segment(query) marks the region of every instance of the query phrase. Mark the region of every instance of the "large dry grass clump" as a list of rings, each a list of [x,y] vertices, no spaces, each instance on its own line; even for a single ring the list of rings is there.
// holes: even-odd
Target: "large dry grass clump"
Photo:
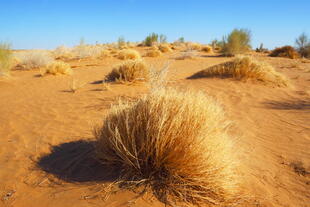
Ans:
[[[202,46],[201,51],[208,53],[211,53],[212,51],[212,47],[208,45],[204,45],[206,46]]]
[[[95,130],[95,136],[97,140],[97,155],[104,164],[121,167],[121,184],[126,184],[132,187],[144,186],[152,190],[155,196],[164,203],[173,205],[182,202],[182,206],[188,206],[192,204],[207,206],[225,206],[234,201],[237,190],[237,180],[235,170],[235,164],[232,154],[232,143],[226,132],[228,123],[225,119],[223,110],[213,99],[206,97],[203,93],[191,92],[180,92],[173,89],[162,89],[154,91],[150,94],[143,97],[135,102],[123,103],[113,107],[101,127]]]
[[[133,49],[122,49],[118,54],[118,58],[124,60],[133,59],[131,60],[140,59],[141,57],[138,51],[137,51]]]
[[[289,58],[294,59],[298,58],[299,56],[298,52],[291,46],[282,46],[284,47],[277,48],[272,51],[270,55],[272,57],[285,57]]]
[[[145,63],[141,60],[139,59],[137,60],[128,60],[120,64],[116,65],[110,73],[106,76],[105,80],[108,81],[125,82],[146,81],[149,79],[150,73],[149,69]]]
[[[151,49],[148,51],[147,52],[145,55],[147,57],[158,57],[162,55],[162,52],[160,50],[156,49]]]
[[[164,53],[171,52],[172,52],[172,50],[168,44],[160,44],[158,47],[159,50]]]
[[[60,61],[54,61],[46,66],[46,67],[41,69],[41,74],[42,76],[46,74],[59,75],[57,74],[71,75],[73,72],[70,65],[67,63]]]
[[[239,80],[253,80],[276,86],[283,87],[289,85],[289,81],[282,73],[276,72],[274,68],[270,65],[264,62],[260,62],[248,56],[238,56],[231,61],[225,62],[208,68],[195,74],[189,78],[213,77],[215,76],[222,77],[232,77]]]

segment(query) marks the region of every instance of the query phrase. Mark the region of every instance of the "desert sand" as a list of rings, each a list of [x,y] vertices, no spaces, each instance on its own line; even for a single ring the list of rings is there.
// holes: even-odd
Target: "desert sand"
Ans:
[[[74,71],[72,76],[61,75],[40,77],[38,70],[23,71],[19,70],[12,71],[12,79],[0,79],[0,201],[0,206],[31,207],[64,207],[109,206],[113,207],[130,206],[165,206],[149,193],[141,197],[128,190],[118,191],[111,195],[105,193],[117,174],[101,167],[96,160],[87,153],[93,150],[93,139],[92,131],[95,126],[101,123],[110,106],[120,99],[134,99],[149,91],[148,85],[141,83],[129,84],[109,84],[111,89],[107,90],[99,83],[111,70],[114,64],[122,61],[112,57],[98,59],[84,59],[69,62]],[[285,88],[278,88],[230,79],[213,78],[187,79],[191,75],[209,66],[224,62],[231,58],[201,53],[195,59],[175,60],[179,53],[175,51],[156,58],[144,57],[147,63],[159,68],[169,62],[168,86],[200,90],[217,99],[226,111],[226,115],[232,122],[230,133],[234,136],[235,151],[239,159],[239,171],[243,182],[242,187],[247,196],[247,202],[242,206],[277,207],[307,207],[310,203],[310,83],[310,61],[294,60],[283,58],[273,58],[263,54],[252,53],[256,58],[267,62],[274,66],[276,70],[285,74],[291,81],[293,87]],[[73,80],[81,87],[74,94],[69,90]],[[136,48],[141,54],[145,53],[144,48]]]

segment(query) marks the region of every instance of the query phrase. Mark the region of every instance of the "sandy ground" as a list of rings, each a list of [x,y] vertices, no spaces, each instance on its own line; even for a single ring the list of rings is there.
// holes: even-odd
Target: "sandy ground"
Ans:
[[[93,127],[100,123],[112,104],[120,98],[133,99],[148,91],[148,87],[143,84],[128,85],[112,84],[107,92],[98,82],[111,70],[113,65],[122,61],[115,58],[106,58],[102,59],[89,59],[70,62],[74,72],[73,76],[52,76],[38,77],[39,71],[13,71],[11,80],[0,80],[0,206],[33,207],[48,207],[125,206],[165,206],[149,194],[136,198],[137,194],[126,190],[118,191],[111,195],[105,193],[109,188],[109,184],[113,179],[113,175],[104,175],[110,170],[101,168],[93,158],[84,154],[93,149],[92,132]],[[279,71],[287,75],[295,88],[277,88],[227,79],[216,78],[188,80],[187,77],[209,66],[230,59],[202,54],[193,60],[174,60],[179,55],[174,52],[158,58],[145,58],[146,62],[157,68],[170,61],[169,86],[201,90],[218,99],[225,109],[228,117],[233,123],[231,133],[235,139],[235,150],[240,160],[240,174],[243,178],[243,187],[250,203],[245,206],[292,207],[310,207],[310,201],[310,63],[282,58],[272,58],[258,54],[254,54],[258,58],[270,63]],[[70,86],[73,80],[82,87],[75,93],[70,92]]]

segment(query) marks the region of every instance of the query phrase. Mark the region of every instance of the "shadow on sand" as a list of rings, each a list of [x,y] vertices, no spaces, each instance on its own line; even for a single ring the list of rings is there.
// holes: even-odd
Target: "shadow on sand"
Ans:
[[[273,109],[286,110],[310,110],[310,99],[295,99],[297,100],[293,100],[275,101],[267,101],[263,103],[263,104],[269,108]]]
[[[119,177],[120,173],[120,168],[112,166],[107,166],[103,165],[100,161],[95,158],[95,141],[90,141],[81,140],[72,142],[64,143],[53,147],[51,153],[44,156],[40,158],[37,164],[39,168],[48,173],[52,174],[65,181],[70,182],[102,182],[115,181]]]

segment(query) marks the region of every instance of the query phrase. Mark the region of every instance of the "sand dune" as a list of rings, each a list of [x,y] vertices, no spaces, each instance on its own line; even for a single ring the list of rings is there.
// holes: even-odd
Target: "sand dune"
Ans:
[[[103,90],[100,80],[111,71],[113,65],[122,61],[112,57],[101,59],[89,59],[69,62],[75,73],[71,76],[52,76],[38,77],[39,71],[12,71],[12,80],[0,80],[0,197],[0,206],[32,207],[77,206],[165,206],[150,194],[136,198],[136,194],[130,191],[123,190],[109,196],[105,193],[109,188],[109,184],[118,174],[102,167],[92,158],[93,141],[92,128],[100,123],[112,104],[121,97],[129,99],[135,98],[148,91],[148,87],[142,83],[130,85],[111,84],[109,91]],[[190,80],[186,78],[210,66],[229,60],[231,58],[212,56],[204,56],[202,52],[198,58],[185,60],[174,60],[178,53],[173,51],[156,58],[144,58],[147,63],[159,67],[170,60],[169,85],[174,87],[189,88],[202,91],[218,100],[224,108],[229,119],[233,121],[233,126],[230,132],[235,138],[236,147],[235,151],[240,159],[240,173],[244,180],[243,189],[247,194],[247,202],[243,206],[294,207],[307,207],[310,202],[310,135],[310,63],[282,58],[274,58],[254,54],[257,59],[266,61],[290,78],[294,88],[275,88],[231,79],[207,78]],[[75,93],[69,92],[72,79],[76,80],[82,87]]]

